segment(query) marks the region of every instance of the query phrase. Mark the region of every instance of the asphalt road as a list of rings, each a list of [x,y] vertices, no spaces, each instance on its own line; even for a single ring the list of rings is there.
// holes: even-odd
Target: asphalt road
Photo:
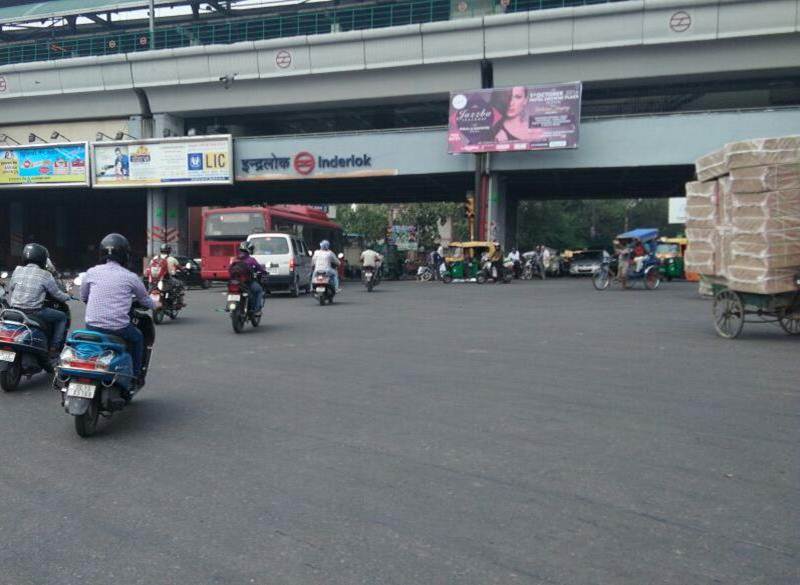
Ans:
[[[796,585],[800,580],[799,343],[772,325],[747,327],[739,341],[720,340],[712,328],[709,302],[697,298],[691,285],[672,283],[657,291],[594,291],[586,279],[498,285],[384,284],[372,294],[351,283],[333,306],[319,307],[310,299],[270,298],[262,326],[235,336],[222,307],[221,288],[189,293],[190,306],[177,321],[161,325],[148,386],[127,410],[105,422],[94,439],[80,440],[45,378],[34,378],[12,394],[0,394],[0,585],[413,584]]]

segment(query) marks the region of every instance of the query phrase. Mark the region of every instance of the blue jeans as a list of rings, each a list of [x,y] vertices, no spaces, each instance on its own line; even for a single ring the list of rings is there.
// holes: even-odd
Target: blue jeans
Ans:
[[[66,331],[67,317],[65,313],[61,311],[44,307],[31,313],[33,315],[48,323],[51,329],[51,333],[49,342],[50,348],[57,350],[61,349],[64,343],[65,335]]]
[[[252,281],[250,285],[250,292],[251,296],[250,305],[252,311],[256,312],[260,311],[263,307],[264,301],[264,293],[263,289],[260,284],[256,281]]]
[[[130,324],[124,328],[119,330],[112,330],[104,329],[87,325],[86,329],[92,331],[116,336],[121,338],[128,342],[133,364],[134,375],[138,377],[141,373],[144,349],[144,338],[142,333],[134,324]]]

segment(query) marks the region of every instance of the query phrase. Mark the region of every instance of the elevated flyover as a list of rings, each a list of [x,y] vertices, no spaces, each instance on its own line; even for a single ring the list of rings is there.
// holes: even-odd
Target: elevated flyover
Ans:
[[[583,80],[587,88],[707,80],[799,74],[798,0],[629,0],[612,3],[488,16],[404,26],[219,45],[202,46],[11,65],[0,68],[0,124],[169,113],[180,116],[275,112],[315,107],[333,108],[356,104],[399,103],[444,97],[452,90],[480,87],[492,77],[494,86],[573,80]]]

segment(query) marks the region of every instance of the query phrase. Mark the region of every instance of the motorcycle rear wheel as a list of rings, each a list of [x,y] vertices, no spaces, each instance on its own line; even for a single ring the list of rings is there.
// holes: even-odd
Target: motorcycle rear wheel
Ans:
[[[75,430],[78,435],[83,438],[87,438],[93,435],[96,431],[99,414],[96,402],[93,400],[84,414],[75,417]]]
[[[18,361],[15,361],[8,369],[0,373],[0,386],[4,392],[11,392],[17,389],[18,386],[21,379],[21,367]]]

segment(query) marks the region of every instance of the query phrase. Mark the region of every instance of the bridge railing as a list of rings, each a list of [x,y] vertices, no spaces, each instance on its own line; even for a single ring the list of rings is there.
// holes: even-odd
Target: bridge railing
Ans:
[[[239,18],[193,24],[163,26],[156,28],[153,48],[162,49],[204,45],[223,44],[307,35],[314,35],[443,21],[456,17],[477,16],[494,13],[517,12],[610,3],[627,0],[494,0],[493,9],[477,9],[464,2],[451,11],[451,0],[410,0],[405,2],[283,13],[255,18]],[[0,44],[0,65],[78,57],[108,55],[149,50],[151,42],[147,28],[139,30],[129,30],[77,36],[55,36],[28,42],[9,42]]]

